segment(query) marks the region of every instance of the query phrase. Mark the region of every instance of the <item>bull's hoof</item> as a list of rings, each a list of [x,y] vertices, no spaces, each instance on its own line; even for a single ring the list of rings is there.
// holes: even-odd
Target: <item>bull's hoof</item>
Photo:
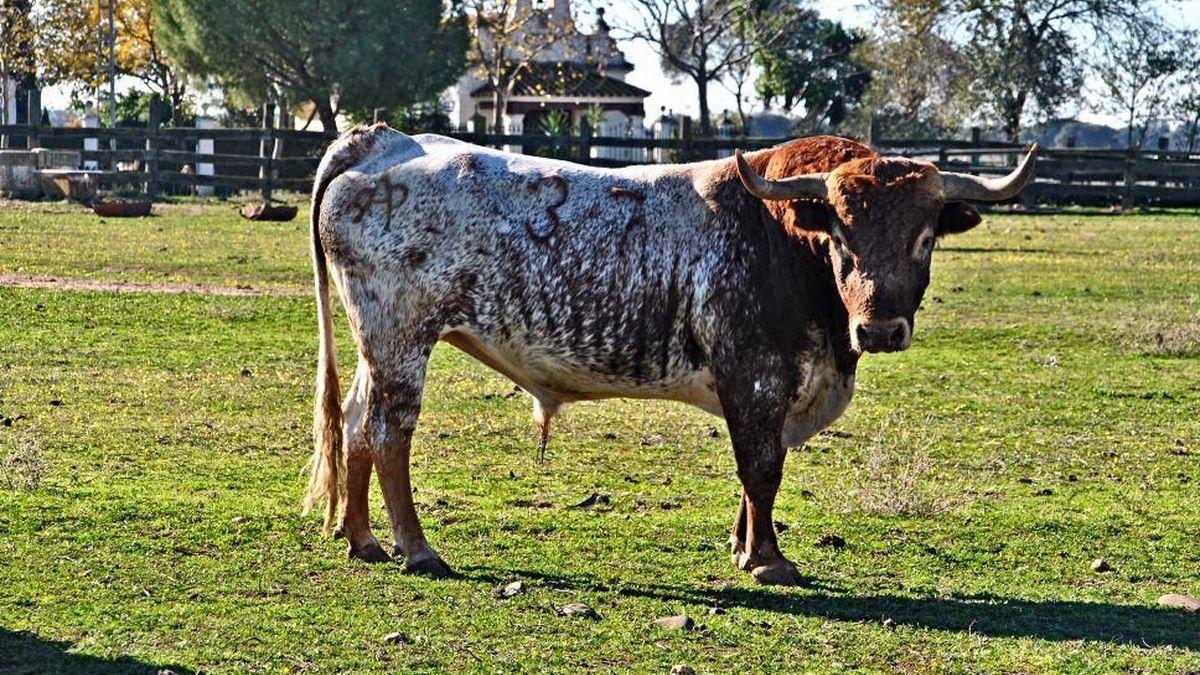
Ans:
[[[351,544],[348,549],[348,557],[353,560],[355,559],[370,563],[379,563],[388,562],[392,559],[376,541],[372,541],[367,544],[362,546],[357,546]]]
[[[804,585],[805,579],[793,563],[785,559],[780,559],[770,563],[757,566],[750,570],[751,575],[758,584],[777,586],[799,586]]]
[[[440,579],[456,576],[454,572],[432,549],[412,556],[406,562],[404,570],[406,574],[415,574]]]

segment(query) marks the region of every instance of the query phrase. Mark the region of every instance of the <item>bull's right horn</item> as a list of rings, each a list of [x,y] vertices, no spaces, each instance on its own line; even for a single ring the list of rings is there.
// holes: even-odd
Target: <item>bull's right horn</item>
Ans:
[[[993,202],[1006,200],[1018,194],[1033,179],[1035,161],[1039,146],[1034,143],[1018,167],[1005,177],[988,179],[966,174],[942,172],[943,196],[944,201],[972,201]]]
[[[739,177],[745,188],[754,196],[764,200],[793,200],[805,198],[823,200],[828,198],[828,189],[826,183],[829,173],[805,174],[779,180],[766,179],[751,167],[739,150],[735,150],[735,156]]]

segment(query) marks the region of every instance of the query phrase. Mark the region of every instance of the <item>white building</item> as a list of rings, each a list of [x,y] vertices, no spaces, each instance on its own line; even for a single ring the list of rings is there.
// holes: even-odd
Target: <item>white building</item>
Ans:
[[[542,133],[548,112],[562,110],[568,115],[574,130],[591,110],[600,109],[603,120],[596,134],[610,136],[641,136],[644,124],[644,100],[650,93],[624,81],[633,68],[610,35],[602,9],[597,10],[599,17],[593,32],[585,33],[577,28],[569,0],[554,0],[552,9],[533,8],[530,0],[516,0],[515,16],[531,16],[523,25],[524,29],[557,36],[550,47],[537,54],[519,78],[505,104],[503,131],[509,133]],[[448,93],[451,122],[460,127],[473,129],[482,124],[491,129],[494,108],[492,86],[470,69]],[[486,42],[489,38],[486,33],[474,37]]]

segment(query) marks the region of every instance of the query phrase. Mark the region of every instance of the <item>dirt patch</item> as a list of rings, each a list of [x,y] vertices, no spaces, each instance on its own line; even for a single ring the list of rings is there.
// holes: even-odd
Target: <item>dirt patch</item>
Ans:
[[[29,275],[0,273],[0,287],[31,288],[78,291],[132,293],[193,294],[229,296],[272,296],[291,297],[306,296],[312,293],[311,289],[297,288],[255,288],[247,286],[229,286],[198,284],[135,281],[101,280],[55,277],[43,275]]]

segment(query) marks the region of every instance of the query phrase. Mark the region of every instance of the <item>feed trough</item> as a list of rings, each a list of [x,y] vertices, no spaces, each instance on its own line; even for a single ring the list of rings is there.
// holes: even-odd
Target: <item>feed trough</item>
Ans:
[[[92,210],[98,215],[105,217],[115,217],[119,218],[132,217],[142,217],[150,215],[152,208],[152,202],[145,200],[126,200],[107,199],[95,201],[92,205]]]
[[[256,204],[248,204],[240,210],[240,214],[247,219],[259,221],[289,221],[294,219],[298,210],[296,206],[280,205],[275,205],[263,203]]]

